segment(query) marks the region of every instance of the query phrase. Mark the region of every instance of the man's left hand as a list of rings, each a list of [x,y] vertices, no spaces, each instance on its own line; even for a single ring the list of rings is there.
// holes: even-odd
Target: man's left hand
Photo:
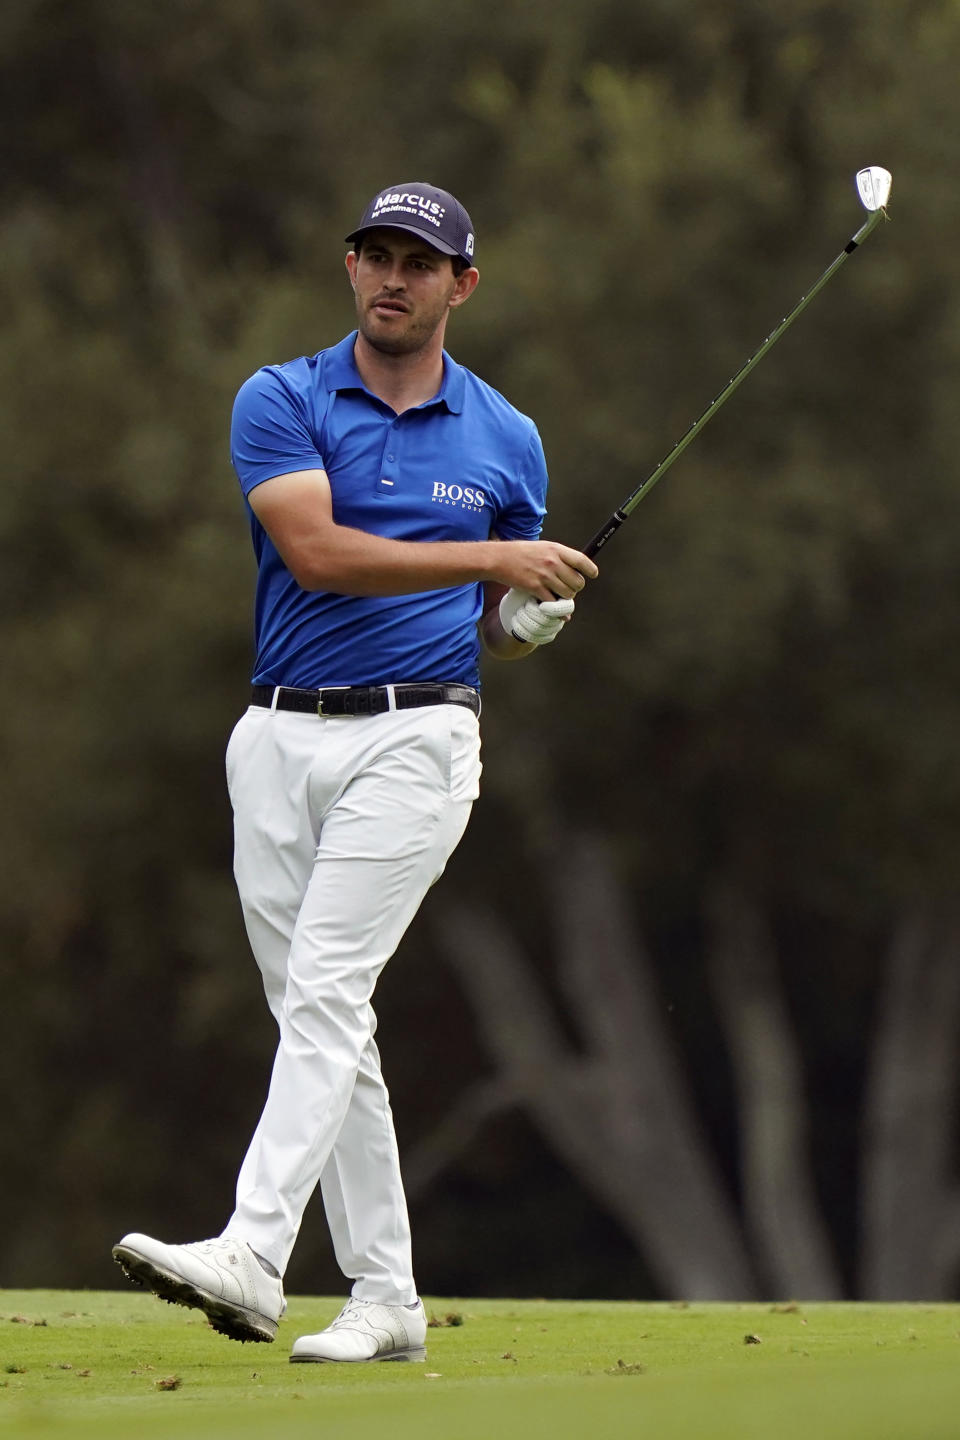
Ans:
[[[574,612],[574,599],[562,599],[540,602],[528,592],[512,587],[501,599],[499,609],[500,622],[506,634],[531,645],[543,645],[553,641]]]

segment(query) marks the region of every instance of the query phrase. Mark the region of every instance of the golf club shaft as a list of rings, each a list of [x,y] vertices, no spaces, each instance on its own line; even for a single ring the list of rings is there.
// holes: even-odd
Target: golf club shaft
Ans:
[[[643,497],[651,490],[769,350],[798,317],[847,259],[867,237],[885,215],[884,209],[874,210],[841,252],[794,308],[780,323],[680,439],[649,476],[636,488],[583,548],[583,553],[591,557],[596,555],[620,527]]]

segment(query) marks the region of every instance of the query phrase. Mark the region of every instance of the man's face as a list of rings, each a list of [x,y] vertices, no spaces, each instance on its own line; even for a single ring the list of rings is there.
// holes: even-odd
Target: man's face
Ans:
[[[454,277],[451,260],[414,235],[386,227],[368,232],[362,239],[359,255],[348,253],[347,266],[354,292],[360,333],[372,347],[386,354],[401,355],[421,350],[444,324],[450,310],[464,301],[476,282],[476,270]]]

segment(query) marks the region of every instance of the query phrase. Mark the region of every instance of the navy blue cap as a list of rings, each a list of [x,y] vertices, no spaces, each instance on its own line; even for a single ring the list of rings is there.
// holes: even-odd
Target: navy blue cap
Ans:
[[[395,228],[417,235],[443,254],[460,257],[470,265],[474,264],[474,230],[468,213],[451,193],[423,182],[412,182],[383,189],[370,201],[357,228],[344,239],[353,243],[369,230],[381,227]]]

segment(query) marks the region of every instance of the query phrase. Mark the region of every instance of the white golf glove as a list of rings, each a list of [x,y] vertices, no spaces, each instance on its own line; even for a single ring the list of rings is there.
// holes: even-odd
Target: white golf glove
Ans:
[[[542,645],[552,642],[565,624],[565,619],[573,614],[575,608],[573,599],[559,599],[540,603],[531,593],[513,587],[502,597],[499,607],[500,622],[505,632],[531,645]]]

